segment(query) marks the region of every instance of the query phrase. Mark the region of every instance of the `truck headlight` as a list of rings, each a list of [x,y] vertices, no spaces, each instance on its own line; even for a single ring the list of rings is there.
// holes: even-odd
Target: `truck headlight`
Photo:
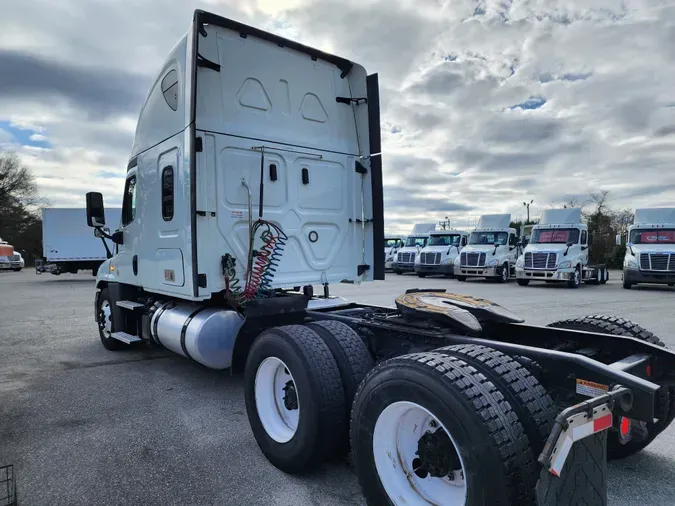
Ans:
[[[558,264],[557,268],[560,269],[570,268],[572,263],[571,262],[569,259]]]
[[[524,261],[523,256],[519,256],[516,262],[516,267],[523,267],[524,263]]]
[[[492,259],[486,264],[489,266],[495,266],[499,264],[499,260],[497,259]]]
[[[626,257],[624,261],[624,268],[627,269],[637,269],[638,267],[637,263],[634,257]]]
[[[461,264],[461,260],[459,255],[454,259],[454,263],[456,266],[460,266]]]

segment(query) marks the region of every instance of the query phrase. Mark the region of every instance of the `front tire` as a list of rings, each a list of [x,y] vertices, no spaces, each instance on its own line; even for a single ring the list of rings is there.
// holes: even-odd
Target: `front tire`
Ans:
[[[394,274],[401,275],[403,274],[403,272],[399,270],[395,270],[394,272],[396,273]]]
[[[458,281],[463,282],[467,280],[466,276],[455,276],[455,277]]]
[[[528,504],[533,493],[523,485],[535,477],[523,477],[524,470],[535,464],[527,460],[531,454],[523,428],[511,408],[495,385],[461,359],[436,353],[419,353],[395,358],[382,363],[369,374],[360,387],[353,407],[351,435],[357,475],[368,505],[415,504],[438,504],[451,505],[478,504],[493,505]],[[469,450],[475,447],[480,441],[480,451]],[[486,476],[491,484],[485,487]]]
[[[575,270],[571,279],[567,281],[567,284],[568,288],[576,289],[580,287],[581,281],[581,270],[580,266],[576,266]]]
[[[297,473],[312,468],[335,455],[342,435],[346,429],[344,394],[338,366],[329,348],[315,331],[297,324],[269,329],[262,333],[254,342],[249,353],[245,370],[245,401],[250,426],[261,451],[274,466],[287,473]]]
[[[504,263],[504,264],[501,269],[500,274],[498,278],[498,282],[501,283],[507,283],[510,277],[510,275],[508,263]]]
[[[417,274],[419,278],[424,278],[428,275],[425,273],[419,273]]]
[[[530,281],[531,280],[525,279],[517,279],[517,282],[519,286],[521,286],[525,287],[529,285]]]
[[[21,268],[20,268],[11,269],[15,272],[19,272],[23,269]]]
[[[112,304],[108,288],[103,288],[99,294],[97,305],[97,320],[100,339],[103,346],[110,351],[116,351],[128,346],[116,339],[112,337],[112,333],[115,332],[114,324],[112,316]]]

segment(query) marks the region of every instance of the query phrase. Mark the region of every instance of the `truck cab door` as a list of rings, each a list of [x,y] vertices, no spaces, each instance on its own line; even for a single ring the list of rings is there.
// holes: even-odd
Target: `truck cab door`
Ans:
[[[116,279],[120,282],[138,286],[141,285],[139,276],[138,245],[140,226],[140,220],[137,196],[140,194],[138,186],[138,175],[135,167],[128,172],[123,196],[122,213],[120,228],[122,243],[117,245],[117,253],[112,263],[114,266]]]
[[[590,246],[588,238],[588,233],[586,230],[582,230],[580,238],[580,260],[583,265],[588,265],[589,261],[589,256]]]

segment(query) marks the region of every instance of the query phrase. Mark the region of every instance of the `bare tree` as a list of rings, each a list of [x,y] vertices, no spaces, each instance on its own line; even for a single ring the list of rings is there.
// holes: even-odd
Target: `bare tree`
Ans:
[[[0,152],[0,211],[12,206],[19,206],[24,207],[38,204],[39,200],[38,189],[34,176],[27,167],[23,166],[18,156],[13,153],[4,153]]]

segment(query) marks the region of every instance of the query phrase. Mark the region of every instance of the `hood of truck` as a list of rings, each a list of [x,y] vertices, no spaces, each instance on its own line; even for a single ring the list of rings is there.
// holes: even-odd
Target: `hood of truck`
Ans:
[[[525,249],[523,253],[557,253],[564,252],[567,248],[567,244],[528,244]]]
[[[447,254],[449,247],[451,252],[448,254],[452,256],[457,254],[458,250],[455,246],[439,245],[435,245],[433,246],[427,246],[420,251],[420,253],[439,253]]]
[[[637,255],[641,253],[662,253],[666,254],[670,253],[675,254],[675,244],[639,244],[637,245],[633,244],[632,247],[633,252]],[[630,253],[630,251],[627,252]]]
[[[479,245],[468,245],[464,247],[461,251],[463,253],[482,253],[491,254],[495,250],[494,246],[486,245],[483,244]]]

